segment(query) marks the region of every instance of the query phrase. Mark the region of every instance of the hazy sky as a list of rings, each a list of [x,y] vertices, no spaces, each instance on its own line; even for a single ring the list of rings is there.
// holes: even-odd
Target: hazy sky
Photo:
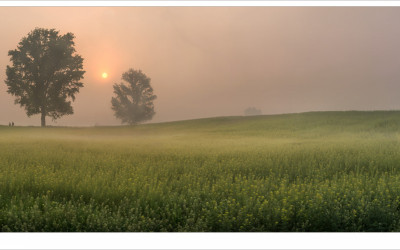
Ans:
[[[121,74],[131,68],[140,69],[151,78],[154,92],[158,97],[155,103],[156,114],[152,122],[157,122],[217,116],[242,115],[246,108],[253,106],[262,110],[263,114],[286,113],[323,110],[365,110],[400,109],[400,7],[141,7],[0,7],[0,125],[12,120],[18,125],[40,125],[40,119],[38,115],[27,118],[24,109],[13,103],[14,97],[6,93],[5,70],[9,62],[8,51],[15,48],[20,40],[36,27],[57,29],[62,33],[71,32],[75,34],[76,50],[84,59],[85,78],[84,85],[73,104],[75,114],[58,119],[54,124],[48,116],[47,121],[49,125],[65,125],[84,126],[121,124],[114,117],[111,108],[112,84],[120,81]],[[103,72],[110,74],[107,79],[100,78]]]

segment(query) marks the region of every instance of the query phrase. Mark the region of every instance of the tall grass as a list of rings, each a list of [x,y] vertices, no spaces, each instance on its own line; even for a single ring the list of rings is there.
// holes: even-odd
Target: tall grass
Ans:
[[[283,232],[302,231],[400,231],[400,112],[321,112],[285,115],[248,117],[228,117],[126,127],[68,128],[0,127],[0,231],[152,231],[201,231],[216,232],[244,231]]]

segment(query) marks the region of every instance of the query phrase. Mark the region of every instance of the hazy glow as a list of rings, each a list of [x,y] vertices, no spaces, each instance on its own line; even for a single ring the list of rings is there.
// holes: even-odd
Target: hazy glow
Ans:
[[[108,76],[108,75],[105,71],[102,75],[102,78],[107,78]]]
[[[0,7],[0,17],[5,21],[0,23],[1,42],[0,47],[0,125],[13,121],[18,125],[41,125],[39,116],[26,117],[25,110],[14,104],[14,98],[8,94],[4,83],[6,66],[9,62],[8,51],[16,48],[22,37],[36,27],[55,28],[63,34],[73,32],[75,36],[76,50],[84,59],[85,80],[84,85],[73,104],[74,114],[60,119],[55,123],[48,119],[49,125],[116,125],[121,123],[112,115],[111,104],[114,83],[120,83],[122,74],[130,68],[140,69],[151,78],[152,86],[157,97],[155,104],[156,114],[152,122],[156,122],[219,116],[242,115],[247,107],[254,107],[261,110],[263,114],[286,113],[325,110],[357,110],[400,109],[400,49],[400,8],[394,7]],[[105,71],[108,75],[105,81],[102,75]]]

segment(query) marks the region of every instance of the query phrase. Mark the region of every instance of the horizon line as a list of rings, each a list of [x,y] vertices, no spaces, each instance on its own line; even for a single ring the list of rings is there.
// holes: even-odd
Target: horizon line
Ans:
[[[323,110],[305,111],[299,112],[277,113],[266,114],[254,115],[228,115],[216,116],[204,117],[185,119],[168,121],[156,122],[141,123],[132,125],[128,124],[112,125],[57,125],[47,125],[44,127],[69,128],[85,128],[108,127],[126,127],[135,126],[152,125],[172,123],[179,122],[192,121],[208,119],[227,118],[241,118],[239,117],[245,118],[265,116],[293,115],[299,114],[316,113],[325,113],[338,112],[342,113],[349,112],[361,112],[359,113],[366,112],[400,112],[400,109],[375,110],[355,110],[349,109],[351,110]],[[41,125],[18,125],[14,127],[37,127],[41,128]],[[5,124],[6,125],[0,124],[0,127],[9,127],[9,125]]]

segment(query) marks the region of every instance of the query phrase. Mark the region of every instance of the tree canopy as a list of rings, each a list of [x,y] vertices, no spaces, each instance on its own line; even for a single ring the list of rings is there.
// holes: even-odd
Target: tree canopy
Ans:
[[[135,124],[145,121],[151,120],[155,113],[153,101],[158,97],[153,94],[153,89],[150,84],[151,79],[148,77],[140,70],[129,69],[128,71],[122,74],[122,80],[125,81],[118,84],[116,83],[113,85],[115,97],[112,97],[111,103],[116,117],[122,121],[122,123]]]
[[[7,78],[5,82],[8,87],[7,92],[15,97],[15,103],[25,108],[27,116],[41,114],[41,126],[46,126],[46,116],[50,116],[54,121],[64,115],[73,114],[73,109],[70,102],[75,100],[75,95],[84,84],[80,81],[83,77],[85,71],[83,71],[83,58],[79,55],[75,54],[74,41],[75,36],[71,33],[61,35],[54,29],[36,28],[20,41],[16,49],[8,52],[12,66],[7,66],[6,73]]]

